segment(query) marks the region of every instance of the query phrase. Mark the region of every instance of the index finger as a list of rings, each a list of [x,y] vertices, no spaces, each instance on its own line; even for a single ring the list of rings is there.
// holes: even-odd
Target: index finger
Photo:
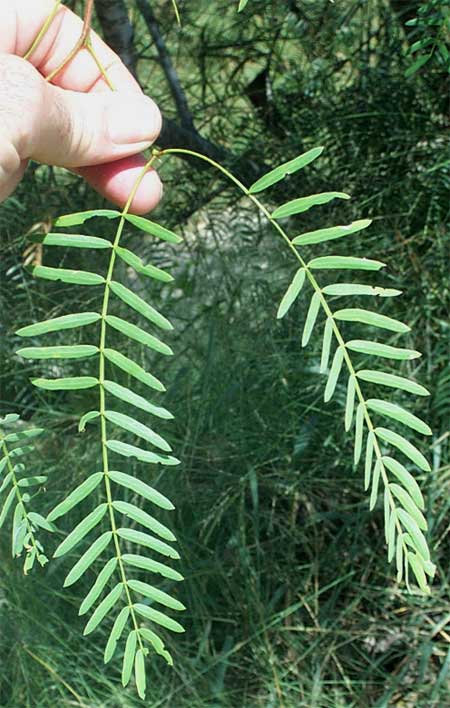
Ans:
[[[31,3],[27,0],[11,0],[0,3],[0,26],[5,29],[0,35],[0,52],[4,52],[24,56],[55,7],[55,0],[35,0]],[[28,60],[46,77],[58,68],[79,40],[83,29],[83,21],[66,7],[61,5],[39,44]],[[51,81],[62,88],[82,92],[96,91],[109,89],[95,60],[87,49],[83,47],[73,58]],[[116,54],[95,32],[91,31],[90,36],[93,49],[98,59],[107,72],[115,89],[130,91],[141,91],[137,82]]]

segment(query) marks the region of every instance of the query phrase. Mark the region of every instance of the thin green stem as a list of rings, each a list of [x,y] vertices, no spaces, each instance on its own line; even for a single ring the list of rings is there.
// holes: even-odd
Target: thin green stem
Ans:
[[[376,436],[375,429],[352,362],[344,340],[328,303],[316,279],[306,263],[279,223],[274,219],[268,210],[255,195],[251,193],[243,183],[219,163],[206,156],[191,150],[174,148],[172,149],[165,149],[159,152],[160,157],[171,154],[176,155],[184,154],[203,160],[221,172],[243,192],[258,208],[277,231],[303,268],[310,283],[320,300],[321,305],[327,316],[331,320],[333,331],[339,347],[341,347],[346,365],[350,375],[354,379],[356,395],[363,408],[364,417],[368,431],[373,433],[375,455],[380,465],[381,476],[388,495],[389,504],[391,511],[395,516],[397,530],[402,539],[403,551],[406,559],[408,550],[404,541],[401,527],[396,512],[395,502],[389,486],[389,480],[383,463],[381,450]]]
[[[41,42],[43,38],[57,14],[61,6],[62,0],[55,0],[54,6],[52,11],[44,23],[41,29],[35,38],[30,47],[23,57],[26,60],[28,60],[37,48]]]
[[[125,592],[126,598],[133,624],[138,639],[139,647],[143,649],[142,641],[138,629],[138,623],[134,609],[121,552],[113,505],[113,499],[109,474],[109,464],[107,443],[106,398],[104,385],[105,377],[105,359],[104,352],[106,344],[107,325],[106,318],[108,311],[110,289],[116,258],[116,250],[119,245],[125,222],[125,216],[128,212],[138,189],[146,173],[151,167],[156,156],[152,155],[141,172],[133,187],[122,213],[113,244],[106,280],[101,313],[101,323],[99,349],[99,403],[101,423],[101,438],[103,469],[107,501],[117,560],[119,568],[119,572]]]

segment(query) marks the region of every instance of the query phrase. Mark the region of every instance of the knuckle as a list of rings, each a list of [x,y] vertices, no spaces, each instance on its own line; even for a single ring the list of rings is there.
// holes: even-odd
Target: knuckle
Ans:
[[[16,56],[0,54],[0,124],[2,133],[11,140],[21,158],[27,157],[30,149],[30,137],[33,132],[33,121],[39,118],[42,113],[43,103],[42,78],[36,69],[26,61]]]

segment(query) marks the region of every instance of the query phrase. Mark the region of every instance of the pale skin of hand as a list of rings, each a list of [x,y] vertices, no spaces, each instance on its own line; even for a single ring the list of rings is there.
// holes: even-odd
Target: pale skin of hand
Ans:
[[[54,7],[53,0],[0,0],[0,203],[12,193],[22,178],[29,160],[67,168],[80,174],[100,193],[119,206],[124,205],[145,163],[141,152],[155,141],[161,129],[161,115],[155,103],[143,94],[138,84],[113,51],[92,31],[91,38],[93,48],[116,90],[111,92],[89,51],[82,49],[49,84],[44,78],[61,64],[77,42],[82,30],[82,20],[65,7],[61,7],[39,45],[27,61],[22,58],[28,50]],[[141,215],[158,205],[163,188],[156,171],[150,170],[145,176],[133,200],[130,211]]]

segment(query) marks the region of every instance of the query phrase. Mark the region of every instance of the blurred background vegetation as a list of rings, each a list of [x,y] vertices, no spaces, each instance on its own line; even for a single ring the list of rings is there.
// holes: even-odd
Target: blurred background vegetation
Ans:
[[[130,231],[123,241],[145,260],[172,270],[176,284],[162,287],[136,281],[125,269],[121,276],[172,320],[174,357],[167,360],[133,346],[132,356],[162,378],[168,389],[163,402],[177,417],[162,427],[183,465],[151,479],[177,506],[169,521],[179,540],[185,580],[178,595],[188,608],[184,618],[186,635],[165,638],[176,663],[173,670],[152,658],[148,707],[189,707],[422,708],[450,706],[450,627],[449,590],[450,518],[449,414],[450,394],[449,335],[449,119],[448,2],[395,0],[250,0],[244,12],[237,15],[237,0],[186,0],[179,3],[183,23],[178,28],[170,0],[96,0],[96,24],[138,77],[143,88],[159,103],[166,119],[161,145],[194,147],[217,157],[249,183],[266,170],[316,145],[326,146],[322,157],[266,194],[269,207],[297,196],[335,189],[353,194],[351,202],[325,206],[292,221],[291,234],[366,217],[375,219],[371,228],[352,240],[353,253],[387,261],[385,284],[404,290],[403,298],[385,303],[384,310],[413,325],[409,345],[424,353],[404,369],[433,392],[416,407],[435,432],[426,452],[433,472],[419,475],[427,500],[430,547],[438,569],[431,597],[408,596],[386,561],[381,505],[370,515],[360,475],[352,470],[351,442],[342,429],[343,382],[333,403],[323,407],[323,378],[318,372],[319,339],[305,351],[299,347],[307,299],[300,298],[284,321],[275,320],[276,307],[293,273],[293,263],[254,209],[213,172],[174,157],[161,163],[166,195],[154,218],[183,234],[186,244],[174,248]],[[29,378],[44,367],[16,358],[18,326],[68,312],[95,309],[97,297],[92,290],[33,280],[23,268],[28,231],[43,228],[58,214],[101,206],[103,202],[74,175],[35,164],[14,196],[0,207],[1,413],[13,412],[49,430],[37,447],[33,472],[49,474],[47,489],[34,502],[43,514],[99,464],[99,445],[95,427],[77,434],[79,414],[92,408],[89,392],[48,394],[31,387]],[[142,704],[132,691],[120,687],[120,660],[103,668],[104,639],[84,640],[76,606],[84,588],[61,589],[68,560],[55,561],[24,579],[21,564],[11,559],[8,536],[0,536],[0,705],[5,708],[128,708]],[[103,255],[70,255],[71,267],[103,268]],[[47,266],[66,262],[67,254],[58,248],[42,253]],[[64,365],[65,374],[90,372],[88,362]],[[135,474],[155,475],[131,462]],[[47,537],[47,551],[52,553],[57,539]]]

